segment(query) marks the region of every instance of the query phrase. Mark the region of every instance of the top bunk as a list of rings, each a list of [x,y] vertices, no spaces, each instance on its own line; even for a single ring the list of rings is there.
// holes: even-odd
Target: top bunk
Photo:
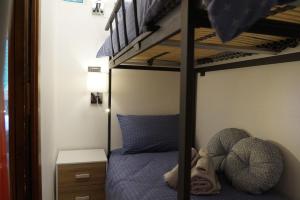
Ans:
[[[281,52],[288,48],[294,48],[299,45],[300,37],[300,0],[291,2],[290,0],[249,0],[242,2],[244,3],[249,1],[254,11],[249,7],[242,8],[239,1],[235,0],[221,1],[220,5],[212,5],[208,4],[208,7],[204,7],[201,0],[193,14],[195,33],[194,42],[195,40],[195,68],[201,72],[212,71],[229,67],[226,63],[231,63],[230,66],[243,67],[266,62],[261,58],[266,58],[275,63],[300,60],[300,53],[296,52],[282,58]],[[181,9],[180,0],[155,0],[151,1],[139,0],[126,1],[124,0],[118,0],[106,26],[106,30],[110,30],[110,36],[105,42],[99,51],[97,57],[106,56],[110,56],[110,68],[147,68],[179,70],[182,50],[181,47]],[[247,60],[247,58],[251,58],[248,63],[235,62],[237,58]],[[259,55],[259,57],[253,60],[253,55]]]

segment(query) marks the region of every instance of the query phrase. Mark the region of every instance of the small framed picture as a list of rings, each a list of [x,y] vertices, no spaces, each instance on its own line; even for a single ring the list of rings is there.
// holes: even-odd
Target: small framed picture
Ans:
[[[65,0],[63,1],[68,2],[79,3],[83,4],[84,0]]]
[[[103,0],[94,0],[93,2],[92,11],[93,15],[104,15],[104,4]]]

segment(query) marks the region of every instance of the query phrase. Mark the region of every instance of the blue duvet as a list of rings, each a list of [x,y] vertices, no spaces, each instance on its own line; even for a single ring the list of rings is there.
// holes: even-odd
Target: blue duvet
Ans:
[[[107,178],[106,184],[108,200],[175,200],[177,199],[175,190],[169,188],[165,183],[163,179],[163,174],[174,167],[177,163],[177,152],[153,153],[134,154],[128,155],[122,155],[120,150],[116,150],[112,152],[109,162]],[[224,178],[221,178],[222,190],[220,194],[212,196],[192,196],[191,200],[284,200],[284,198],[274,193],[269,193],[262,195],[251,195],[237,191],[226,182]]]

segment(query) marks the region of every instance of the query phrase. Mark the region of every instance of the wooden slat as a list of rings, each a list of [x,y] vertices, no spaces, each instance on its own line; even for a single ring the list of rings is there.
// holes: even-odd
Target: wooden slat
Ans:
[[[276,20],[280,21],[284,21],[287,22],[300,24],[300,12],[296,9],[298,8],[294,8],[294,9],[287,10],[283,12],[281,12],[279,13],[268,17],[268,19]]]
[[[265,49],[261,50],[254,47],[275,42],[286,39],[286,37],[279,36],[278,32],[283,34],[286,27],[286,32],[292,31],[296,37],[295,28],[298,27],[297,24],[281,23],[275,20],[270,20],[284,15],[286,19],[281,18],[281,20],[299,20],[298,15],[300,14],[300,10],[297,8],[292,10],[284,11],[273,16],[271,16],[269,20],[262,20],[258,22],[254,28],[252,27],[249,32],[243,33],[233,40],[224,44],[222,42],[215,34],[214,29],[205,26],[200,28],[195,29],[195,35],[194,39],[197,40],[201,39],[205,44],[199,44],[198,49],[195,54],[195,59],[204,58],[208,56],[216,55],[228,51],[234,52],[236,51],[248,53],[253,53],[274,54],[274,52]],[[181,33],[172,36],[175,32],[181,30],[176,21],[181,21],[176,10],[172,12],[173,17],[163,18],[160,23],[160,30],[153,33],[140,39],[134,43],[131,43],[115,56],[111,62],[111,66],[115,66],[131,59],[150,59],[162,53],[170,51],[169,54],[161,56],[160,59],[168,61],[174,61],[178,62],[181,54],[181,51],[174,48],[166,48],[161,45],[157,46],[157,42],[162,41],[169,37],[169,40],[175,40],[179,42],[181,39]],[[274,34],[272,35],[258,34],[260,33],[259,26],[263,32]],[[266,27],[273,28],[273,33],[269,30],[267,31]],[[215,50],[208,50],[209,48],[213,48]],[[204,25],[208,25],[205,22]],[[203,50],[204,47],[207,50]]]
[[[136,60],[134,59],[128,62],[123,63],[122,65],[137,66],[145,66],[152,67],[150,66],[160,67],[179,68],[180,66],[180,62],[172,61],[159,60],[158,58],[158,60],[154,60],[151,64],[143,60]]]
[[[236,52],[237,51],[248,53],[255,53],[274,54],[274,52],[266,50],[257,49],[255,46],[269,43],[282,40],[286,38],[275,36],[271,36],[269,39],[266,35],[247,33],[243,33],[242,35],[230,42],[225,45],[216,37],[205,40],[205,44],[208,46],[197,46],[200,48],[195,51],[195,58],[198,59],[209,57],[219,54],[223,51],[223,52],[228,51]],[[168,54],[160,57],[160,59],[167,61],[174,61],[179,62],[179,58],[181,54],[181,50],[174,45],[170,47],[170,46],[157,45],[134,57],[134,59],[145,60],[151,59],[151,58],[164,52],[171,52]],[[210,34],[213,32],[212,29],[206,29],[200,28],[202,29],[198,29],[198,35],[202,36],[208,33]],[[177,39],[176,42],[179,42],[180,34],[175,35],[177,36],[170,37],[173,39]],[[209,47],[213,47],[213,50],[209,49]],[[222,50],[221,45],[225,46]],[[202,49],[205,47],[207,49]]]
[[[195,42],[195,48],[202,49],[208,49],[222,51],[241,52],[246,53],[265,54],[274,55],[275,53],[275,52],[268,50],[264,49],[260,49],[253,47],[241,47],[229,45],[221,44],[213,44],[207,43]],[[165,46],[175,47],[180,48],[180,43],[177,41],[171,40],[167,40],[160,43],[160,45]]]
[[[153,64],[154,61],[164,56],[169,54],[171,52],[163,52],[159,54],[157,54],[157,55],[150,58],[151,59],[149,59],[145,61],[151,65],[152,64]]]
[[[244,46],[254,46],[269,42],[285,39],[284,37],[272,36],[265,35],[259,34],[248,33],[244,33],[239,36],[233,40],[225,44],[233,45]],[[196,31],[195,35],[195,40],[197,40],[200,38],[214,33],[214,29],[202,28],[197,28]],[[222,42],[219,38],[215,36],[216,37],[211,37],[205,40],[203,40],[204,42],[211,43],[222,44]],[[178,34],[170,38],[170,40],[178,40],[178,42],[181,38],[180,34]]]
[[[266,66],[272,64],[284,63],[298,61],[300,60],[300,52],[296,52],[298,53],[293,53],[275,56],[254,59],[243,61],[234,62],[216,65],[211,66],[203,67],[201,65],[196,67],[199,72],[204,72],[217,71],[230,69],[243,68],[257,66],[261,66],[259,65]]]
[[[154,46],[154,47],[134,57],[134,59],[141,60],[146,60],[144,61],[151,59],[151,58],[164,52],[169,52],[169,53],[159,58],[161,60],[169,61],[173,61],[180,62],[181,49],[176,47],[171,47],[160,45],[156,46]],[[219,53],[222,51],[218,51],[210,49],[196,49],[195,52],[195,58],[198,59],[214,55]],[[132,60],[131,58],[130,62]]]

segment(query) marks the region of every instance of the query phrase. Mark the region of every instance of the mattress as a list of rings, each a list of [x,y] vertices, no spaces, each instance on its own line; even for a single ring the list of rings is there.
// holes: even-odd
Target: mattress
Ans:
[[[173,200],[177,199],[177,192],[166,185],[163,178],[163,174],[173,168],[177,163],[177,158],[178,152],[152,153],[146,153],[126,155],[121,154],[122,151],[120,149],[112,152],[109,162],[106,185],[107,194],[108,200]],[[222,184],[222,190],[220,194],[211,196],[191,196],[191,200],[284,200],[285,198],[273,192],[267,193],[263,195],[252,195],[237,191],[226,181],[224,177],[220,176],[221,186]]]
[[[229,41],[246,30],[259,19],[267,15],[274,4],[283,4],[292,2],[294,0],[242,0],[244,1],[236,0],[219,1],[217,0],[198,0],[197,8],[198,10],[207,9],[212,26],[216,29],[217,34],[224,42]],[[146,31],[148,25],[152,25],[156,23],[170,11],[180,4],[181,0],[137,0],[137,11],[140,34]],[[120,51],[125,45],[123,19],[121,9],[118,13],[119,24],[118,24],[120,39],[120,50],[118,47],[116,31],[113,31],[112,37],[113,45],[112,49],[110,37],[106,39],[104,43],[98,52],[96,57],[112,56]],[[126,0],[125,3],[126,17],[127,33],[129,42],[133,41],[136,37],[135,27],[134,8],[131,0]]]

